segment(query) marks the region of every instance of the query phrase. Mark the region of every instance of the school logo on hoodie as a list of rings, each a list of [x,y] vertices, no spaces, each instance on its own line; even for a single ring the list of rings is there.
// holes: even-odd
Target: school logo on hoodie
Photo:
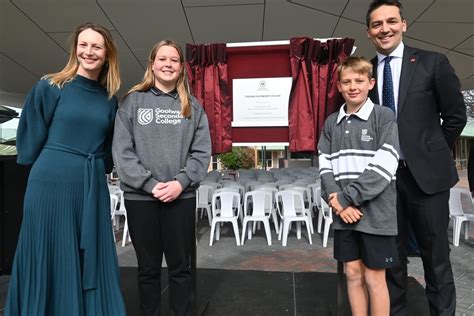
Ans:
[[[147,125],[153,121],[153,109],[147,109],[139,108],[137,113],[138,119],[138,123],[141,125]]]

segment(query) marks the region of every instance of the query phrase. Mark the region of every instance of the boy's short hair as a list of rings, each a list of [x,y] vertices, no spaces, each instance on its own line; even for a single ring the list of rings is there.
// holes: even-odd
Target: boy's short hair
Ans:
[[[339,79],[340,81],[341,74],[343,70],[348,68],[352,69],[355,73],[362,74],[367,74],[368,78],[371,79],[372,77],[373,72],[373,68],[372,64],[368,59],[364,57],[354,56],[349,56],[349,57],[345,59],[342,63],[340,63],[337,70]]]

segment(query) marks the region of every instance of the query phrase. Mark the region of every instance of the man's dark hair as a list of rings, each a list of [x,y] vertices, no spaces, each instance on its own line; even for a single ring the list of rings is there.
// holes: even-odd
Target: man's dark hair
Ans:
[[[368,29],[370,26],[370,16],[372,12],[378,8],[383,5],[395,6],[399,8],[400,15],[402,20],[404,20],[402,12],[403,7],[401,3],[397,0],[374,0],[369,6],[366,16],[366,22]]]

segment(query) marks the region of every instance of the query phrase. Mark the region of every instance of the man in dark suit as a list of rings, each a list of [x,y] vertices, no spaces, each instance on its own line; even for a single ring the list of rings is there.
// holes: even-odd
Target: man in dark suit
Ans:
[[[397,115],[401,153],[401,158],[397,172],[397,186],[398,246],[401,264],[398,268],[386,270],[391,303],[391,315],[407,315],[406,291],[407,287],[407,262],[406,255],[407,225],[410,223],[418,242],[424,267],[426,286],[426,293],[429,303],[431,315],[454,315],[456,303],[455,286],[449,256],[449,247],[447,231],[449,222],[449,189],[457,183],[458,177],[452,154],[452,149],[466,122],[466,109],[460,89],[460,83],[446,57],[439,53],[426,51],[406,46],[401,41],[407,26],[402,14],[402,6],[397,0],[377,0],[370,5],[367,14],[367,32],[377,51],[377,56],[372,60],[377,86],[371,92],[370,96],[373,102],[391,107]]]

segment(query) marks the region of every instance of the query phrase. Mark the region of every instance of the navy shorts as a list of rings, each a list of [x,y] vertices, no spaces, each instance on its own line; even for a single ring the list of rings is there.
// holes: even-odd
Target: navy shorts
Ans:
[[[365,266],[371,269],[385,269],[394,267],[399,265],[399,259],[395,236],[386,236],[370,234],[351,230],[335,230],[334,239],[334,258],[343,262],[349,262],[361,259]]]

